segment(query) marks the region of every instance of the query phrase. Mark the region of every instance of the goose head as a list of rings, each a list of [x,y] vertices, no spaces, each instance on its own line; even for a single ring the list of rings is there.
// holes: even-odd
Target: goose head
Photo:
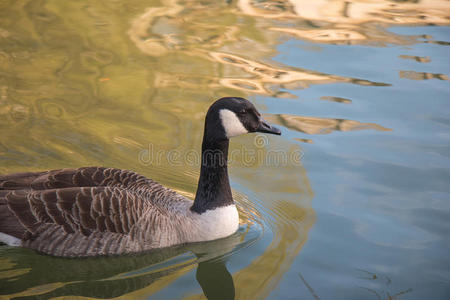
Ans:
[[[275,127],[266,122],[251,102],[243,98],[237,97],[226,97],[218,100],[211,105],[207,113],[205,120],[205,140],[212,141],[228,140],[232,137],[248,133],[257,132],[281,135],[281,131]]]

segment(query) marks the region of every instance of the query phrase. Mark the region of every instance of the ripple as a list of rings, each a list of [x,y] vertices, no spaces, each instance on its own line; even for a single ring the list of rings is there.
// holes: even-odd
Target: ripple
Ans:
[[[258,156],[262,160],[253,166],[247,167],[238,167],[244,165],[237,163],[233,165],[232,173],[237,175],[232,176],[239,184],[236,189],[245,191],[246,197],[238,197],[238,202],[241,207],[240,212],[244,217],[246,213],[252,215],[247,219],[253,219],[262,224],[259,241],[251,250],[259,253],[264,249],[262,253],[257,256],[244,253],[239,256],[249,255],[249,265],[235,273],[233,277],[236,287],[242,287],[236,290],[236,297],[244,299],[255,298],[265,298],[278,284],[307,240],[308,233],[315,222],[315,214],[311,204],[313,195],[310,187],[305,169],[300,165],[275,166],[262,162],[269,152],[284,149],[289,149],[293,147],[298,150],[299,146],[287,141],[277,139],[276,142],[270,138],[261,143],[245,140],[242,146],[250,151],[254,149],[267,151]],[[264,182],[264,188],[260,185]]]
[[[354,78],[322,73],[315,71],[289,67],[274,66],[260,62],[234,54],[219,52],[209,52],[216,62],[217,61],[223,64],[234,66],[252,75],[252,78],[243,77],[235,78],[221,78],[220,83],[224,86],[243,91],[247,93],[253,93],[269,95],[276,98],[294,98],[295,96],[288,92],[284,91],[280,93],[277,91],[273,91],[268,87],[278,86],[279,88],[292,89],[306,88],[313,84],[327,84],[335,82],[348,82],[359,85],[372,86],[389,86],[390,84]]]
[[[207,89],[216,89],[220,87],[248,94],[266,95],[276,98],[297,98],[294,94],[287,90],[308,88],[310,85],[343,82],[367,86],[390,86],[389,83],[375,82],[361,78],[346,77],[309,70],[278,65],[261,61],[266,57],[275,53],[271,50],[280,43],[281,34],[291,34],[315,41],[330,42],[361,40],[373,42],[377,38],[380,42],[413,43],[416,39],[391,33],[369,23],[359,24],[353,23],[353,3],[341,2],[346,11],[348,26],[336,26],[332,29],[322,23],[311,29],[309,16],[302,16],[303,11],[298,7],[302,5],[314,11],[321,5],[317,6],[306,3],[270,1],[257,2],[242,0],[236,5],[242,14],[271,20],[267,23],[258,23],[251,28],[260,38],[243,38],[247,29],[243,26],[228,22],[227,15],[234,15],[233,5],[225,5],[219,10],[210,9],[200,14],[197,9],[212,7],[194,2],[181,6],[172,0],[161,7],[150,7],[142,14],[134,18],[128,35],[138,49],[148,56],[171,59],[176,52],[178,59],[183,58],[185,64],[189,61],[203,62],[198,69],[202,71],[206,59],[216,63],[208,75],[200,76],[196,73],[188,72],[184,76],[180,67],[176,66],[179,72],[175,73],[168,69],[159,69],[155,83],[159,87],[173,86],[194,89],[205,88],[205,81],[209,82]],[[283,26],[286,22],[278,22],[279,18],[300,23],[294,29],[291,25]],[[213,25],[205,20],[221,18],[223,25]],[[326,14],[315,17],[327,20]],[[241,54],[250,51],[251,55],[247,57]],[[363,9],[374,9],[374,5]],[[387,6],[387,2],[381,6]]]
[[[51,119],[58,119],[62,118],[65,114],[65,107],[57,103],[50,99],[41,99],[37,101],[38,108],[41,114],[45,117]]]
[[[85,51],[80,54],[82,63],[85,65],[89,65],[94,64],[98,65],[103,66],[110,64],[111,64],[114,58],[114,54],[112,52],[106,51]]]
[[[17,104],[12,104],[14,105],[9,105],[5,107],[7,111],[9,107],[9,115],[11,120],[16,123],[21,123],[27,121],[30,117],[31,112],[30,111],[29,107],[23,105]]]

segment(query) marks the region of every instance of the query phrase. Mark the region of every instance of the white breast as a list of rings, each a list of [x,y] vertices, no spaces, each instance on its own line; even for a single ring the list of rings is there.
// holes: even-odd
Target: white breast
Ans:
[[[209,210],[201,214],[196,214],[195,218],[198,225],[198,231],[195,238],[196,241],[202,241],[213,240],[221,238],[226,237],[236,232],[239,226],[239,217],[238,212],[235,205],[227,205],[229,206],[219,207],[212,210]]]
[[[230,110],[226,109],[221,109],[219,113],[227,138],[229,138],[243,134],[248,133],[248,131],[243,125],[235,113]]]

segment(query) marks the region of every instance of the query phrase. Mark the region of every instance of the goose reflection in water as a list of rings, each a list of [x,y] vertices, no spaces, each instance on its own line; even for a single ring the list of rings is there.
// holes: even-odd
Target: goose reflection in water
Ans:
[[[151,295],[163,289],[177,279],[197,267],[196,278],[205,296],[210,299],[234,299],[235,291],[233,279],[226,266],[227,258],[235,252],[250,245],[257,240],[257,236],[244,240],[244,233],[240,230],[232,236],[214,241],[156,250],[144,254],[113,257],[101,257],[76,259],[58,258],[37,254],[31,256],[28,249],[12,248],[4,248],[0,251],[1,256],[11,258],[9,262],[1,261],[0,265],[16,264],[15,273],[24,271],[20,274],[10,274],[10,278],[0,280],[0,293],[8,299],[20,298],[47,299],[66,296],[77,296],[106,299],[115,298],[127,294],[126,297],[137,298],[147,298]],[[31,287],[23,291],[24,286]],[[21,269],[22,263],[26,268]],[[45,272],[46,276],[40,276]]]

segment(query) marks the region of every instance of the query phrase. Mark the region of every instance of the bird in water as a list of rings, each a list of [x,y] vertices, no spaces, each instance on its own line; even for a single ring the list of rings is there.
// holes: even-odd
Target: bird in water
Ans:
[[[0,241],[9,245],[26,247],[50,255],[68,257],[80,257],[134,253],[181,244],[219,239],[231,235],[238,230],[239,222],[238,212],[232,197],[227,168],[229,138],[247,133],[257,132],[281,135],[280,130],[267,123],[251,102],[243,98],[235,97],[226,97],[218,100],[211,105],[206,115],[202,147],[201,170],[194,202],[154,181],[132,171],[105,167],[88,167],[13,174],[0,176]]]

